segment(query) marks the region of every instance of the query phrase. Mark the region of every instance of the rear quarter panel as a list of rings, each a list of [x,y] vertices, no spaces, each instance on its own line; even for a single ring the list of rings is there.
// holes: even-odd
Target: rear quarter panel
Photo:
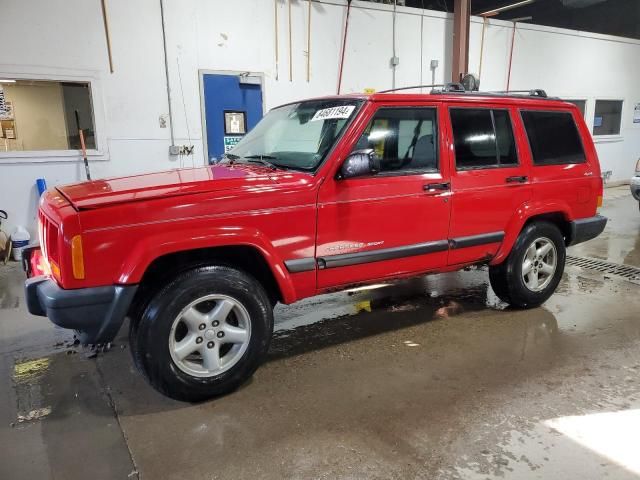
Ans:
[[[504,260],[509,253],[517,237],[527,220],[537,215],[552,213],[560,213],[566,221],[595,216],[598,206],[598,196],[602,195],[602,182],[599,162],[594,144],[590,133],[579,110],[572,103],[562,106],[528,106],[519,108],[519,110],[563,111],[571,112],[580,135],[586,159],[584,163],[552,165],[534,165],[531,150],[521,117],[517,116],[517,127],[520,132],[519,139],[522,143],[521,149],[527,156],[531,165],[530,178],[533,190],[531,199],[518,208],[511,219],[502,246],[490,264],[497,264]]]

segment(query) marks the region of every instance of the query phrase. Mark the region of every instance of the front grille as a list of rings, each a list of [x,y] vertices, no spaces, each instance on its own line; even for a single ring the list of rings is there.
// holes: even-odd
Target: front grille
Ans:
[[[593,270],[609,275],[620,277],[633,282],[640,284],[640,268],[628,265],[614,263],[596,259],[583,257],[566,256],[566,264],[586,269]]]

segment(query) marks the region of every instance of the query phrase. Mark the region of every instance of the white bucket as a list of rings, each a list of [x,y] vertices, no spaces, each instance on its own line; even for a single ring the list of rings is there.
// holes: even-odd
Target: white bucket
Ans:
[[[22,261],[22,252],[24,248],[29,244],[30,239],[30,235],[26,229],[22,226],[18,226],[11,236],[13,256],[14,260],[18,261]]]

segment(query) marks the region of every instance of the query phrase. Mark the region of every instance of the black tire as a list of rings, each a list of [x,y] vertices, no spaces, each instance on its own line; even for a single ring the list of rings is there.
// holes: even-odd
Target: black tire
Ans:
[[[564,238],[558,227],[551,223],[544,221],[538,221],[526,225],[519,235],[508,257],[503,263],[489,268],[489,275],[491,286],[498,297],[513,306],[520,308],[534,308],[545,302],[554,292],[562,277],[566,258],[566,248]],[[527,248],[538,238],[548,238],[555,247],[557,255],[555,271],[546,287],[539,291],[534,291],[528,288],[522,276],[522,269]]]
[[[267,352],[273,329],[273,310],[266,291],[256,279],[244,272],[230,267],[214,265],[194,269],[180,274],[154,295],[141,317],[130,329],[131,349],[135,363],[152,386],[165,395],[178,400],[196,402],[231,392],[247,380],[256,370]],[[180,369],[173,361],[169,347],[169,337],[173,323],[184,307],[199,298],[214,293],[231,297],[246,309],[251,326],[251,333],[246,351],[233,367],[217,375],[208,377],[193,376]]]

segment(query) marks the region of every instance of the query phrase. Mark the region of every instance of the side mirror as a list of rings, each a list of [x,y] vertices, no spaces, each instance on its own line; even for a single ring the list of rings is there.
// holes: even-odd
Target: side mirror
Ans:
[[[364,149],[362,150],[356,150],[349,155],[342,164],[338,178],[345,179],[368,175],[374,174],[380,172],[380,160],[373,149]]]

